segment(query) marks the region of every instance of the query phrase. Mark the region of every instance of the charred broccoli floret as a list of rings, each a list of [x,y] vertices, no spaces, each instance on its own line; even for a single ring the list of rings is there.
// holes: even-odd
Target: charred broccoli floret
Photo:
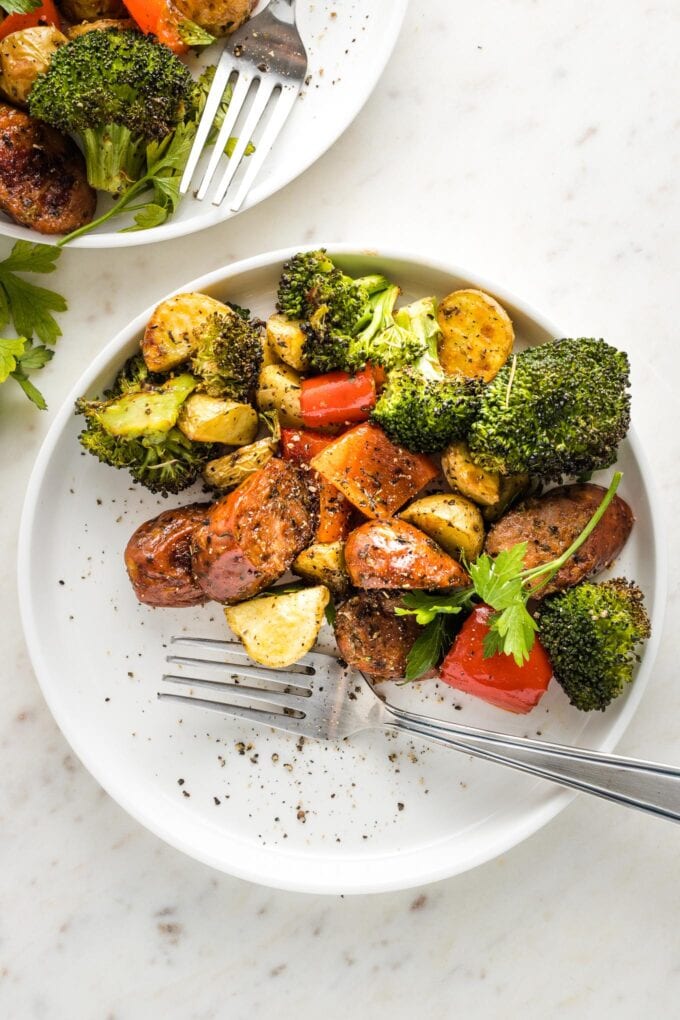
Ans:
[[[165,138],[183,118],[187,106],[193,102],[194,84],[189,69],[167,48],[136,31],[92,30],[56,50],[47,71],[36,78],[29,97],[30,114],[63,131],[79,136],[84,151],[89,183],[97,189],[117,194],[140,177],[144,169],[147,143]]]
[[[539,619],[539,636],[552,662],[555,676],[574,706],[583,711],[604,710],[625,688],[632,680],[634,666],[639,657],[636,653],[637,646],[650,636],[650,625],[641,590],[632,582],[621,578],[599,583],[584,583],[544,602]]]
[[[401,309],[394,315],[398,328],[418,338],[426,351],[415,364],[398,367],[388,373],[386,384],[372,413],[372,419],[379,424],[393,441],[414,452],[429,453],[444,449],[450,442],[465,435],[475,414],[479,396],[480,383],[458,376],[448,376],[443,372],[437,356],[437,342],[438,330],[434,298],[425,298]]]
[[[86,426],[79,437],[82,446],[101,461],[116,468],[127,468],[134,479],[154,492],[177,493],[195,481],[205,463],[215,455],[216,448],[213,444],[192,442],[175,426],[180,409],[186,398],[198,386],[198,381],[186,373],[168,378],[149,373],[141,356],[135,356],[126,362],[102,400],[79,400],[76,404],[76,413],[85,415]]]
[[[352,371],[355,366],[347,351],[353,339],[364,333],[364,339],[381,330],[384,317],[394,304],[399,290],[395,288],[390,306],[387,291],[389,284],[385,277],[377,274],[353,279],[336,266],[324,250],[298,253],[285,263],[279,283],[277,309],[288,318],[298,321],[307,338],[303,355],[312,370],[325,372],[340,368]]]
[[[240,402],[247,402],[256,387],[263,357],[262,325],[245,317],[239,312],[231,310],[231,314],[215,313],[208,321],[203,330],[198,347],[191,359],[191,370],[201,381],[200,388],[210,396],[223,397]]]
[[[483,392],[478,414],[469,432],[468,443],[474,461],[484,468],[506,474],[527,473],[558,481],[562,475],[579,475],[610,466],[616,459],[618,445],[626,435],[630,421],[629,366],[627,355],[601,340],[580,338],[556,340],[519,353],[511,363],[506,364]]]

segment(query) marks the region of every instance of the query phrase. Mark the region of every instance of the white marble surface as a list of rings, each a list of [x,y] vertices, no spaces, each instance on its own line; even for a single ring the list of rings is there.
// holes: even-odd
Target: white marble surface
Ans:
[[[23,491],[36,450],[58,405],[86,360],[131,316],[184,280],[237,258],[292,243],[329,239],[398,245],[442,256],[499,281],[560,322],[568,334],[604,335],[632,353],[635,420],[659,482],[669,522],[678,515],[678,337],[680,99],[675,59],[680,41],[680,13],[676,2],[484,0],[468,5],[414,0],[394,58],[375,93],[351,129],[315,167],[267,204],[195,238],[116,253],[68,251],[53,282],[72,302],[57,355],[40,380],[51,410],[41,416],[5,387],[0,395],[1,634],[4,703],[0,715],[0,1016],[11,1019],[174,1018],[317,1017],[450,1017],[623,1017],[675,1015],[680,988],[680,946],[677,935],[680,829],[582,796],[547,828],[502,858],[466,875],[420,890],[352,900],[273,892],[217,874],[165,846],[122,813],[75,760],[42,701],[21,636],[15,595],[14,552]],[[656,676],[620,748],[630,754],[680,762],[680,690],[676,683],[680,600],[673,580]],[[669,531],[669,561],[679,562],[677,532]]]

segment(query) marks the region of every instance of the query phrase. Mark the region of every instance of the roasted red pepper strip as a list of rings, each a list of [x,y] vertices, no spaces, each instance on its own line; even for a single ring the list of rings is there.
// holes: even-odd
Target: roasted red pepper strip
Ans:
[[[463,625],[442,664],[440,672],[441,679],[456,689],[472,694],[494,706],[518,714],[526,714],[535,707],[545,692],[552,676],[552,667],[547,654],[537,638],[534,643],[528,661],[521,667],[516,664],[513,657],[500,653],[488,658],[484,658],[483,645],[485,636],[488,632],[488,619],[495,611],[485,604],[475,608]]]
[[[182,39],[179,30],[182,17],[169,0],[122,0],[129,13],[143,33],[155,35],[159,41],[178,54],[188,53],[189,47]]]
[[[312,428],[321,428],[331,425],[349,424],[368,420],[370,413],[376,402],[376,383],[373,369],[369,366],[352,376],[342,371],[337,371],[303,380],[301,392],[301,412],[304,423]]]
[[[345,540],[349,532],[353,508],[337,488],[322,478],[317,472],[313,471],[314,483],[319,489],[319,520],[315,535],[315,542],[326,543]],[[311,459],[333,442],[331,437],[306,429],[283,428],[281,435],[281,455],[283,459],[302,465],[309,466]]]
[[[0,25],[0,40],[17,31],[33,27],[49,25],[61,30],[61,23],[59,14],[53,0],[43,0],[41,6],[26,14],[9,14]]]

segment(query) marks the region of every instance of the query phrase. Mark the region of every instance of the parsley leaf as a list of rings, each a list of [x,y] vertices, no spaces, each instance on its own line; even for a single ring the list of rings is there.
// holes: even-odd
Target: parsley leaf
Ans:
[[[23,352],[26,343],[26,339],[22,337],[16,338],[0,338],[0,383],[4,382],[17,367],[17,360]]]
[[[438,615],[457,614],[464,608],[469,608],[473,593],[472,589],[467,588],[451,595],[437,594],[431,595],[421,591],[406,592],[402,598],[403,606],[395,608],[395,614],[400,616],[407,615],[415,615],[417,624],[425,626],[434,620]]]
[[[54,271],[60,252],[58,248],[20,241],[14,245],[8,258],[0,262],[0,321],[4,326],[11,320],[18,334],[30,339],[35,335],[44,343],[54,344],[62,333],[52,313],[54,311],[66,311],[67,305],[63,297],[55,292],[35,285],[16,275],[17,272],[29,272],[48,273]]]
[[[439,663],[450,643],[450,637],[445,619],[441,616],[436,616],[425,627],[414,643],[408,655],[404,684],[418,679]]]

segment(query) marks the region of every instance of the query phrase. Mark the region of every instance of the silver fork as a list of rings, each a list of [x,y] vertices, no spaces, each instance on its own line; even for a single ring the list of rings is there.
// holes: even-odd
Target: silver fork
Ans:
[[[189,694],[158,692],[159,699],[215,711],[228,716],[318,740],[338,740],[370,728],[397,730],[591,794],[671,820],[680,821],[680,770],[663,765],[459,725],[400,709],[379,698],[363,675],[342,665],[333,655],[317,651],[308,654],[284,673],[253,663],[239,643],[208,638],[175,637],[172,644],[193,646],[203,652],[216,652],[219,658],[169,654],[166,661],[175,665],[229,674],[230,680],[172,673],[162,676],[165,683],[183,685],[191,689],[203,688],[223,696],[226,700],[209,700]]]
[[[212,200],[215,205],[221,204],[242,160],[249,142],[269,105],[269,117],[238,189],[229,207],[234,212],[240,208],[293,107],[307,73],[307,54],[295,22],[295,0],[270,0],[268,7],[246,23],[228,38],[218,64],[180,185],[180,194],[188,191],[227,86],[233,75],[233,93],[206,170],[196,196],[199,201],[205,198],[221,160],[227,160],[224,172]],[[225,156],[225,147],[234,129],[239,115],[250,92],[252,92],[252,104],[244,122],[240,128],[238,140],[230,157]]]

